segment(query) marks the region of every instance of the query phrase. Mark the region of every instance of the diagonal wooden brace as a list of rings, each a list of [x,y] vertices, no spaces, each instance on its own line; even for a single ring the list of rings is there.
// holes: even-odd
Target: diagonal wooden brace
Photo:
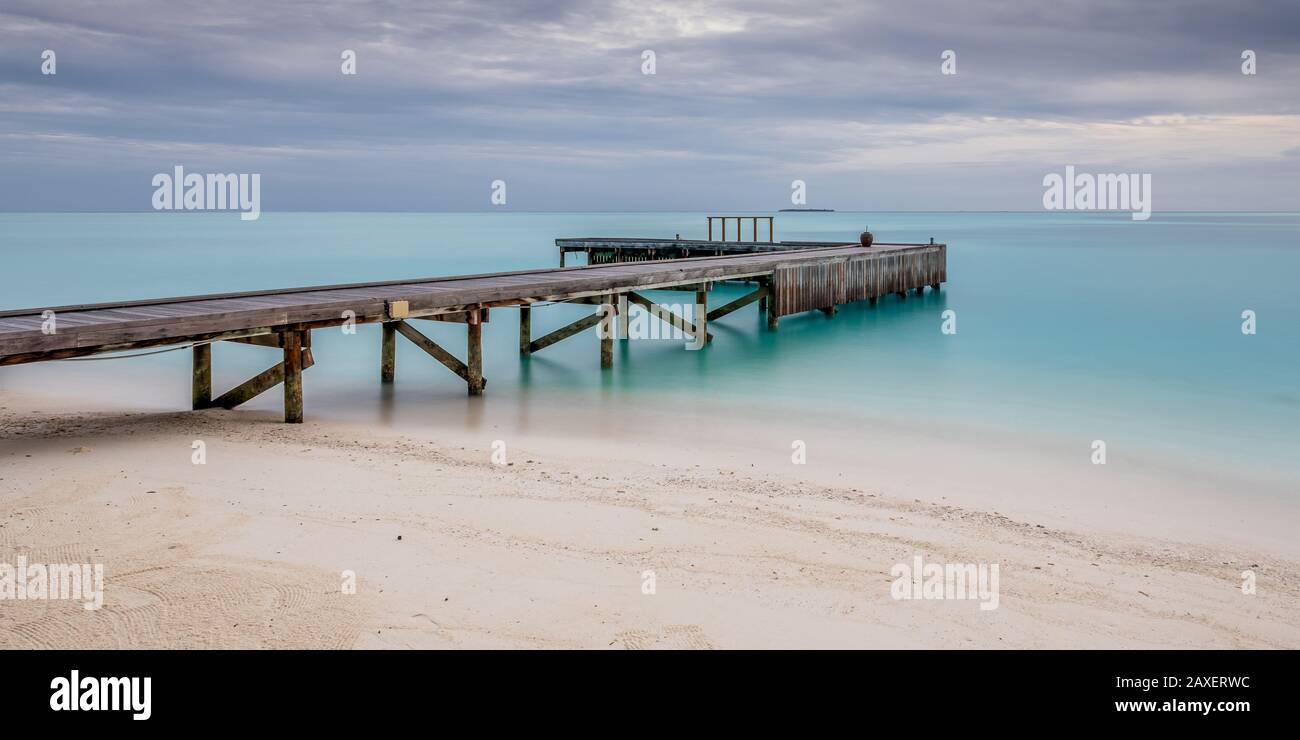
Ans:
[[[707,317],[708,321],[713,321],[748,305],[767,296],[769,291],[765,285],[752,292],[734,300],[718,308],[708,312]]]
[[[529,352],[535,352],[579,333],[584,330],[596,325],[604,318],[600,311],[583,317],[566,326],[549,333],[537,340],[531,341],[528,345]]]
[[[215,407],[232,409],[285,382],[287,364],[290,378],[290,387],[286,389],[286,421],[301,421],[301,372],[315,364],[310,347],[301,338],[306,332],[285,332],[285,349],[286,359],[212,400],[205,399],[199,389],[201,373],[206,385],[206,395],[210,396],[211,353],[209,344],[202,353],[196,346],[196,389],[194,403],[195,409]],[[296,361],[291,356],[295,354],[299,357]]]
[[[487,384],[482,375],[481,335],[482,327],[481,321],[477,319],[477,311],[474,318],[466,322],[468,331],[467,346],[469,363],[463,362],[405,321],[390,322],[394,329],[461,378],[466,381],[471,395],[480,395]]]
[[[628,292],[627,296],[629,301],[645,309],[648,313],[673,327],[680,329],[687,334],[693,337],[698,333],[695,323],[655,303],[635,292]],[[706,341],[712,341],[713,335],[706,330]]]

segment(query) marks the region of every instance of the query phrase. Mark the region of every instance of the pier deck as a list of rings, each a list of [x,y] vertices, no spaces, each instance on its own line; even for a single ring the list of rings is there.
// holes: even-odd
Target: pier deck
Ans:
[[[806,250],[851,246],[860,246],[855,242],[807,241],[727,241],[653,238],[599,237],[582,237],[578,238],[558,238],[555,242],[560,254],[560,265],[565,266],[567,254],[585,254],[588,264],[599,264],[708,256]],[[872,244],[872,249],[902,247],[943,246],[934,244],[906,243],[877,243]]]
[[[852,245],[758,243],[762,247],[735,254],[730,248],[750,246],[732,242],[699,249],[721,255],[467,275],[0,311],[0,366],[62,359],[169,345],[194,345],[194,408],[217,406],[232,408],[277,385],[284,384],[286,421],[302,421],[301,372],[313,364],[310,337],[313,329],[368,323],[383,323],[381,380],[393,380],[395,336],[401,334],[466,381],[470,394],[483,392],[481,332],[492,307],[520,308],[520,352],[527,355],[601,323],[601,365],[612,364],[613,322],[619,315],[624,339],[629,303],[640,305],[659,319],[695,336],[708,337],[707,323],[758,300],[774,329],[780,316],[817,309],[832,313],[835,305],[939,284],[946,280],[945,245],[878,245],[868,248]],[[284,361],[215,399],[211,389],[211,343],[225,341],[283,348]],[[531,337],[530,306],[541,301],[597,304],[597,312],[536,340]],[[467,354],[464,362],[417,331],[408,319],[448,321],[467,324]],[[639,293],[651,289],[693,289],[698,312],[694,319],[664,310]],[[715,280],[755,280],[760,286],[751,294],[709,312],[706,295]],[[673,240],[632,240],[644,244]]]

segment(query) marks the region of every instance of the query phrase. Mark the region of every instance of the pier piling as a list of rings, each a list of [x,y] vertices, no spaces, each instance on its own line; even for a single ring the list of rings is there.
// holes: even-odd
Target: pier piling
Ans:
[[[707,304],[708,294],[709,291],[705,289],[696,290],[695,299],[695,333],[691,336],[697,343],[706,344],[712,340],[712,336],[708,333],[708,321],[709,321]]]
[[[212,384],[211,367],[212,345],[207,343],[193,345],[192,349],[193,357],[192,408],[196,410],[206,408],[211,404],[212,396]]]
[[[283,366],[284,414],[286,423],[303,423],[302,363],[303,341],[304,333],[299,331],[289,331],[282,334],[284,359]]]
[[[383,322],[382,327],[381,352],[381,383],[394,383],[395,375],[396,330],[393,322]]]
[[[467,323],[467,382],[469,395],[482,395],[486,384],[482,371],[482,327],[481,312],[473,311]]]
[[[603,302],[597,309],[602,318],[598,328],[598,333],[600,341],[600,365],[602,369],[613,368],[613,342],[616,330],[615,322],[617,321],[614,295],[603,296]]]
[[[531,334],[531,305],[525,304],[519,307],[520,324],[519,325],[519,350],[521,355],[526,355],[530,354]]]

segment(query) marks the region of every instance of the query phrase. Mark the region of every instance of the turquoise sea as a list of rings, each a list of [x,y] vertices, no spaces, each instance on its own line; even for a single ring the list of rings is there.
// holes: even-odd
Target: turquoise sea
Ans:
[[[754,305],[713,324],[716,341],[703,352],[684,351],[679,341],[632,341],[617,349],[615,369],[601,373],[595,335],[590,332],[520,361],[515,311],[495,309],[485,333],[486,406],[526,410],[533,403],[599,404],[604,407],[745,409],[761,407],[807,418],[833,414],[843,429],[893,418],[932,424],[1131,444],[1173,458],[1300,482],[1300,295],[1289,279],[1300,274],[1300,213],[1157,213],[1146,223],[1111,213],[776,213],[777,239],[853,241],[866,224],[880,241],[940,241],[948,243],[949,281],[940,293],[843,307],[834,319],[818,313],[783,318],[778,332],[768,332]],[[136,214],[0,214],[0,309],[123,299],[556,266],[555,237],[583,236],[704,237],[704,213],[264,213],[258,221],[242,222],[236,213],[144,213]],[[398,384],[387,392],[378,383],[378,328],[367,325],[351,337],[333,329],[315,333],[316,366],[306,376],[307,414],[358,417],[389,424],[377,398],[411,416],[456,417],[470,404],[461,382],[404,342],[399,349]],[[137,398],[151,409],[188,407],[188,352],[129,359],[0,368],[0,388],[30,388],[77,394],[81,385],[112,385],[124,399]],[[271,350],[225,345],[217,351],[217,392],[274,362]],[[591,309],[561,305],[534,311],[536,336]],[[463,354],[462,326],[420,323],[434,338]],[[957,312],[957,334],[939,331],[945,308]],[[717,304],[741,293],[745,287],[727,284],[713,293]],[[1246,309],[1257,314],[1257,334],[1241,332]],[[280,399],[270,392],[253,407],[276,408]]]

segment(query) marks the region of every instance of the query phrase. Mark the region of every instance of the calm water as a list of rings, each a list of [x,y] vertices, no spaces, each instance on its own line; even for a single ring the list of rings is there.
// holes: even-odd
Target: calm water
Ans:
[[[1300,297],[1291,279],[1300,274],[1300,214],[1157,214],[1143,224],[1119,214],[822,213],[777,215],[777,238],[852,240],[866,223],[881,241],[947,241],[950,281],[941,293],[844,307],[833,320],[816,313],[782,319],[780,331],[767,332],[754,305],[714,324],[715,343],[703,352],[688,352],[675,342],[630,342],[616,353],[616,369],[602,376],[594,333],[567,340],[522,363],[518,356],[516,312],[497,309],[485,333],[486,403],[518,408],[543,399],[662,408],[703,405],[788,407],[793,414],[832,413],[850,426],[894,418],[981,426],[1140,445],[1164,454],[1289,478],[1300,473]],[[236,214],[0,214],[0,308],[14,308],[119,299],[555,266],[554,238],[564,236],[704,236],[704,213],[577,214],[264,214],[258,222],[242,222]],[[179,409],[188,404],[187,352],[145,358],[0,369],[0,387],[51,386],[74,393],[81,383],[112,381],[122,394]],[[378,328],[361,326],[354,337],[332,330],[315,333],[317,365],[306,380],[309,415],[365,413],[378,393]],[[396,393],[430,415],[464,410],[464,384],[402,342]],[[224,346],[218,350],[218,391],[274,360],[270,350]],[[561,326],[590,308],[563,306],[535,310],[534,333]],[[462,326],[421,324],[421,328],[463,354]],[[1248,308],[1258,315],[1258,335],[1243,336],[1241,313]],[[957,311],[957,335],[940,333],[943,310]],[[719,303],[743,292],[741,286],[722,286],[711,299]],[[270,394],[256,403],[271,408],[279,401]]]

